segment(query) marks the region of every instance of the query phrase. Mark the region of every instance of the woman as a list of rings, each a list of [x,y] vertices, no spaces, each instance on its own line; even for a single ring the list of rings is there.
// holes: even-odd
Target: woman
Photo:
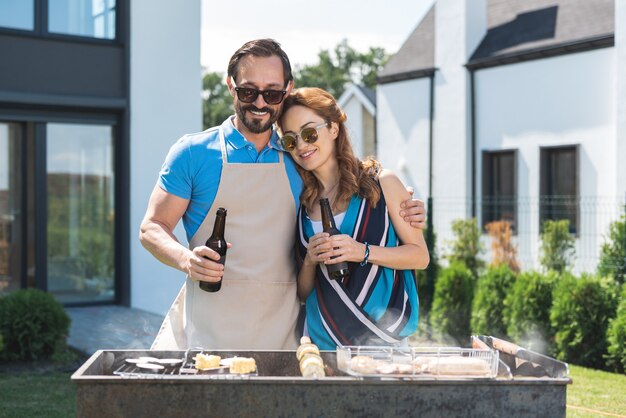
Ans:
[[[421,230],[413,228],[399,217],[400,203],[410,196],[397,176],[387,170],[381,170],[380,164],[372,159],[361,161],[354,156],[345,125],[346,117],[331,94],[317,88],[300,88],[285,99],[283,115],[278,121],[282,145],[291,155],[297,164],[304,183],[298,219],[297,254],[300,268],[297,287],[299,299],[306,300],[306,318],[304,332],[322,349],[334,349],[339,345],[399,345],[418,328],[418,301],[414,270],[426,268],[429,261],[428,251]],[[319,198],[329,198],[336,223],[342,234],[331,237],[322,231]],[[340,282],[329,279],[326,265],[348,261],[350,274]]]

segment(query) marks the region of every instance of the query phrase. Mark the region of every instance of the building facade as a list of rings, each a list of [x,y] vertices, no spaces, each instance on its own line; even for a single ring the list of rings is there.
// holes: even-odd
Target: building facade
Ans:
[[[394,167],[422,198],[433,198],[432,215],[440,249],[445,254],[445,241],[451,239],[451,223],[456,219],[475,217],[482,228],[491,221],[506,220],[512,226],[522,268],[538,268],[541,226],[545,220],[567,219],[576,244],[576,257],[572,260],[574,272],[593,271],[609,225],[623,213],[626,167],[619,163],[626,155],[623,108],[626,100],[623,77],[617,76],[625,71],[624,5],[612,0],[589,2],[574,0],[520,2],[488,0],[438,0],[379,76],[377,135],[379,139],[378,153],[384,165]]]
[[[162,269],[145,255],[137,238],[140,222],[162,161],[170,145],[185,132],[201,130],[200,0],[193,0],[178,4],[163,1],[95,0],[10,0],[0,2],[0,178],[0,294],[28,286],[48,291],[64,304],[70,306],[99,303],[115,303],[155,311],[162,309],[148,301],[146,294],[160,287],[176,287],[181,283],[170,279]]]

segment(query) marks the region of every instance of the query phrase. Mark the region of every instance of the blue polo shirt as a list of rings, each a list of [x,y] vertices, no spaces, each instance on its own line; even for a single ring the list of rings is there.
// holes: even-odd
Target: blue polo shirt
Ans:
[[[182,218],[188,241],[191,239],[205,218],[215,199],[220,182],[223,163],[219,141],[219,130],[217,126],[202,132],[185,135],[171,147],[159,174],[158,185],[167,192],[190,201],[187,209]],[[221,124],[224,133],[228,162],[249,164],[262,163],[275,163],[279,161],[280,148],[277,133],[273,131],[268,145],[258,153],[253,143],[247,141],[232,123],[232,116]],[[302,190],[302,182],[291,156],[285,152],[284,157],[286,171],[297,210],[299,206],[299,197]],[[280,217],[280,211],[276,209],[276,214]],[[244,201],[242,197],[242,204],[250,204]]]

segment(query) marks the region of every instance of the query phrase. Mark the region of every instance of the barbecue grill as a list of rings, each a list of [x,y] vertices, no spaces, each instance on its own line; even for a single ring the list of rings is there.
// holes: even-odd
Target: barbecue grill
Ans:
[[[301,376],[295,351],[251,351],[217,350],[203,351],[223,357],[253,357],[257,364],[257,373],[232,375],[226,367],[208,371],[197,371],[193,365],[193,358],[203,350],[173,351],[124,350],[98,350],[71,376],[77,387],[77,417],[109,416],[121,417],[260,416],[282,417],[305,416],[412,416],[429,417],[450,416],[476,417],[499,416],[532,417],[542,416],[565,417],[567,384],[571,383],[566,364],[492,337],[474,337],[478,350],[492,350],[496,355],[497,372],[493,377],[471,378],[461,376],[441,378],[437,376],[357,376],[347,373],[337,362],[338,354],[334,351],[322,351],[321,356],[325,362],[326,378],[306,378]],[[157,359],[180,359],[155,370],[142,368],[128,360],[151,356]]]

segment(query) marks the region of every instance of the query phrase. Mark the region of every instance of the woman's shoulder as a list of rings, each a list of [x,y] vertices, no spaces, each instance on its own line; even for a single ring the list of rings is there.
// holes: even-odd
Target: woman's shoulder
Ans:
[[[409,194],[405,186],[400,178],[393,171],[386,169],[382,169],[379,175],[379,179],[380,185],[382,190],[385,195],[386,199],[393,198],[403,198],[402,201]]]

